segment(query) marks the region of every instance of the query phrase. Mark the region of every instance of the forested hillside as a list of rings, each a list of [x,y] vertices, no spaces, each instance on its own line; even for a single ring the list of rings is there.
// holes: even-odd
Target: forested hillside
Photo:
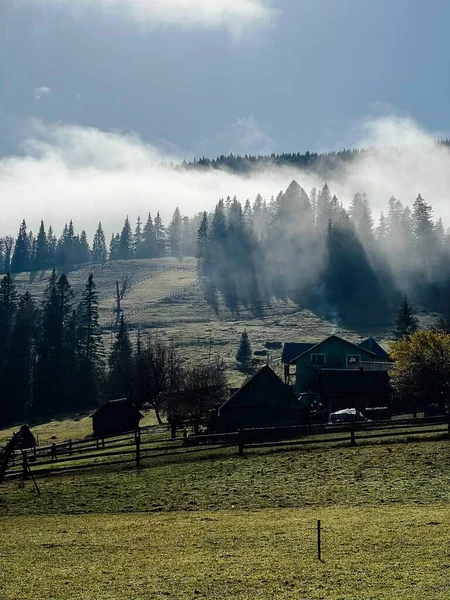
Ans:
[[[316,308],[345,317],[349,311],[360,311],[384,322],[391,316],[400,295],[407,293],[416,303],[438,312],[448,313],[450,282],[449,258],[450,240],[441,219],[435,219],[431,205],[419,194],[408,207],[392,196],[375,224],[369,200],[364,193],[357,193],[347,209],[326,184],[319,190],[306,191],[294,180],[284,192],[280,192],[276,198],[263,198],[259,193],[254,200],[241,203],[236,197],[221,199],[212,213],[204,212],[193,216],[183,215],[176,209],[169,224],[165,227],[159,211],[154,218],[149,213],[144,223],[138,215],[135,226],[126,215],[121,233],[112,233],[108,246],[100,222],[90,246],[84,230],[76,234],[73,222],[68,223],[57,240],[51,226],[46,229],[42,221],[37,236],[29,231],[24,219],[15,240],[10,236],[0,237],[0,270],[14,273],[52,268],[68,271],[74,265],[89,262],[98,264],[119,259],[175,257],[196,256],[205,297],[212,308],[217,312],[220,298],[234,314],[242,307],[249,307],[259,316],[272,299],[289,299],[304,307]]]

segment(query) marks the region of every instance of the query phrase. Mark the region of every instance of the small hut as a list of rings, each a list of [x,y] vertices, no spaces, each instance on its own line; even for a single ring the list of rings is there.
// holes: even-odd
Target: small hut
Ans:
[[[129,431],[136,430],[143,416],[133,404],[127,398],[122,398],[109,401],[103,405],[91,415],[94,435],[96,437],[103,437],[107,435]]]

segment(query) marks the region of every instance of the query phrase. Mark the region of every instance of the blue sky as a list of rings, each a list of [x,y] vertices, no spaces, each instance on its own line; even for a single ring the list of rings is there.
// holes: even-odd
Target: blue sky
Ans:
[[[411,115],[429,131],[442,131],[448,128],[450,38],[446,30],[450,17],[450,3],[444,0],[290,0],[191,0],[192,9],[183,14],[183,0],[165,0],[165,14],[157,12],[135,14],[119,0],[3,0],[0,4],[0,154],[16,152],[30,116],[46,122],[74,123],[108,131],[137,132],[142,139],[165,149],[174,148],[184,155],[215,155],[232,151],[296,151],[334,149],[354,143],[354,128],[362,118],[388,112]],[[247,3],[255,12],[244,19],[238,7]],[[217,4],[217,13],[201,18],[207,4]],[[135,5],[155,4],[155,0],[128,0],[128,6]],[[221,5],[229,8],[228,16],[219,13]],[[49,93],[35,93],[41,88],[47,88]]]
[[[177,204],[185,215],[213,206],[221,196],[237,194],[243,202],[260,192],[268,198],[286,188],[293,176],[308,190],[324,183],[314,174],[275,169],[246,178],[224,173],[175,173],[160,166],[160,162],[227,153],[256,153],[335,150],[356,145],[408,145],[417,148],[397,164],[370,160],[337,174],[331,186],[346,205],[356,192],[367,192],[378,215],[392,194],[409,205],[420,192],[450,224],[450,154],[432,144],[435,138],[449,136],[450,38],[447,31],[450,15],[449,0],[202,0],[0,0],[0,235],[17,231],[19,221],[25,217],[34,231],[42,217],[58,231],[70,217],[91,233],[101,218],[108,232],[119,229],[126,209],[132,219],[160,209],[166,221]]]

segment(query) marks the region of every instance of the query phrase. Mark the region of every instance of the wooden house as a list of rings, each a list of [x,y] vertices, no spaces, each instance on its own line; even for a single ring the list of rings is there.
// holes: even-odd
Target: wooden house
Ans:
[[[302,392],[307,392],[317,385],[317,378],[321,370],[325,368],[332,368],[349,369],[353,363],[360,363],[366,361],[370,361],[375,359],[375,353],[351,342],[349,342],[335,335],[332,335],[324,340],[307,348],[300,354],[292,358],[287,365],[295,367],[295,393],[298,397]]]
[[[389,354],[387,353],[373,337],[369,337],[369,338],[358,344],[358,346],[366,350],[373,352],[375,355],[375,361],[382,362],[387,362],[391,361]]]
[[[319,382],[319,392],[320,400],[327,412],[333,412],[348,408],[354,408],[364,413],[365,409],[369,409],[385,407],[390,411],[392,406],[392,392],[390,386],[388,372],[379,370],[366,370],[362,368],[356,370],[348,369],[329,369],[325,368],[320,371]]]
[[[220,432],[236,431],[242,428],[277,427],[296,425],[300,425],[302,420],[303,408],[301,404],[292,392],[292,387],[285,384],[269,366],[265,364],[235,393],[217,410],[216,430]]]
[[[133,430],[137,428],[143,416],[133,404],[127,398],[123,398],[109,401],[103,405],[91,415],[94,435],[96,437],[100,437]]]

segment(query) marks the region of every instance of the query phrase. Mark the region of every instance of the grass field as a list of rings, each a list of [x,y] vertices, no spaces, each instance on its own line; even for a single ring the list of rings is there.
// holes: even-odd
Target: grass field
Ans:
[[[201,453],[193,457],[147,458],[141,471],[98,468],[82,473],[38,479],[42,496],[38,497],[31,482],[10,481],[0,487],[0,599],[29,600],[53,598],[60,600],[147,598],[276,599],[300,598],[347,599],[447,598],[450,561],[450,441],[434,441],[366,445],[354,448],[345,445],[281,450],[253,450],[238,458],[236,448]],[[85,419],[41,425],[42,435],[56,432],[58,439],[78,425],[80,436],[86,432]],[[315,530],[316,518],[323,520],[323,564],[316,561]]]
[[[447,598],[450,561],[448,546],[450,531],[448,508],[442,507],[393,506],[383,510],[359,508],[287,509],[279,510],[203,512],[156,514],[67,516],[12,518],[2,524],[0,535],[2,566],[0,573],[0,593],[2,600],[69,599],[128,599],[141,600],[174,598],[181,599],[298,599],[357,600],[409,599],[434,600]],[[319,516],[323,523],[323,563],[316,560],[315,521]]]
[[[168,458],[144,458],[142,470],[96,467],[82,474],[58,475],[38,480],[42,496],[37,497],[32,482],[9,481],[0,487],[0,600],[102,600],[195,599],[279,600],[296,599],[352,600],[445,599],[450,598],[450,442],[446,440],[364,445],[354,448],[345,445],[276,450],[253,450],[238,458],[236,448]],[[230,386],[239,385],[243,376],[235,370],[234,357],[242,330],[247,329],[254,351],[263,349],[267,341],[316,341],[334,332],[356,342],[371,334],[387,345],[392,327],[388,324],[376,327],[356,325],[337,327],[324,312],[306,310],[290,302],[274,302],[260,319],[243,309],[237,317],[222,309],[218,316],[207,306],[196,283],[195,259],[178,262],[168,259],[161,261],[118,261],[93,270],[101,298],[101,320],[106,329],[110,324],[115,280],[130,274],[135,282],[124,303],[130,325],[176,341],[186,360],[203,360],[218,353],[228,364]],[[85,438],[92,432],[88,415],[32,426],[41,443]],[[17,276],[22,291],[29,288],[37,298],[42,293],[48,273]],[[323,520],[323,564],[316,560],[315,519]],[[79,294],[91,268],[84,267],[68,275],[75,291]],[[271,351],[271,364],[278,369],[281,350]],[[0,431],[0,446],[10,437],[13,430]],[[420,314],[422,326],[433,320],[433,314]],[[147,302],[157,303],[137,313]],[[105,343],[110,344],[110,334],[105,332]],[[144,424],[155,423],[150,414]],[[172,292],[188,287],[175,297]]]

